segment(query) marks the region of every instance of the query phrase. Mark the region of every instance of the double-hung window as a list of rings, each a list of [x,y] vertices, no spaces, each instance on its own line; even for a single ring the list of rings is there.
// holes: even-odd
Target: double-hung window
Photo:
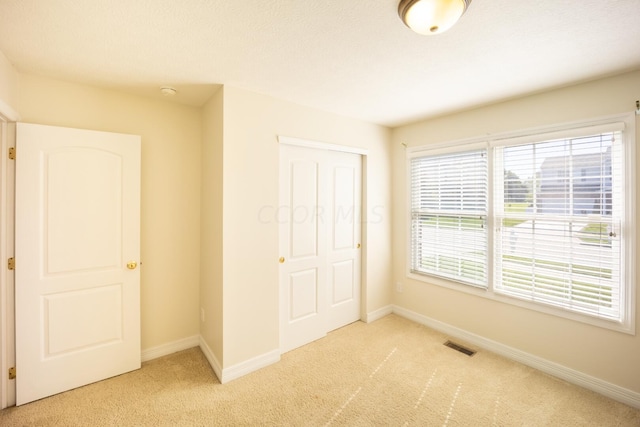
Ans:
[[[512,135],[434,148],[423,147],[409,151],[410,187],[410,275],[440,284],[478,290],[489,297],[621,330],[632,331],[633,327],[634,186],[633,119],[626,119],[626,130],[624,121],[597,122],[575,127]]]
[[[478,147],[460,151],[435,153],[411,159],[412,271],[429,274],[475,286],[486,287],[488,268],[487,260],[488,178],[488,151],[486,147]]]

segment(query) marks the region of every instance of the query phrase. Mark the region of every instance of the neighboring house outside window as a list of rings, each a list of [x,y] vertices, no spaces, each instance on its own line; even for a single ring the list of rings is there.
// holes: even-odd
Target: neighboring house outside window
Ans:
[[[564,214],[569,213],[568,195],[571,190],[570,186],[573,185],[574,198],[578,201],[573,205],[573,214],[611,214],[611,149],[610,145],[604,153],[599,152],[572,156],[568,155],[546,158],[540,168],[540,179],[541,185],[538,195],[537,205],[540,212]],[[570,166],[573,171],[573,180],[571,174]]]

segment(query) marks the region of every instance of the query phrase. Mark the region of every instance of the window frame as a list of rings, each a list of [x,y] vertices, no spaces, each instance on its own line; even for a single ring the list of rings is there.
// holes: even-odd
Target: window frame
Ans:
[[[636,288],[635,281],[635,248],[637,236],[635,225],[636,192],[639,188],[636,179],[635,168],[637,164],[635,150],[636,137],[635,116],[632,112],[599,118],[493,134],[485,136],[426,145],[407,147],[405,163],[406,167],[406,210],[406,277],[419,281],[535,311],[608,329],[635,335]],[[543,303],[528,301],[495,291],[494,268],[494,259],[495,219],[493,166],[495,153],[495,147],[517,145],[578,136],[588,132],[601,133],[617,124],[623,124],[623,168],[622,175],[625,185],[623,194],[624,210],[622,221],[622,229],[625,233],[621,246],[623,285],[620,290],[621,298],[620,310],[622,320],[609,320]],[[412,273],[412,213],[411,162],[413,158],[430,155],[468,151],[483,146],[488,149],[488,195],[487,276],[488,284],[487,288],[477,287],[425,273]]]

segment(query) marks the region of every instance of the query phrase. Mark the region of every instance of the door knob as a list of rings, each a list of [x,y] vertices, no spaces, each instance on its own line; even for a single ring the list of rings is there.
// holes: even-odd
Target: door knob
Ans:
[[[127,263],[127,268],[131,270],[134,270],[137,266],[137,262],[132,261],[132,262]]]
[[[280,257],[279,259],[279,263],[283,263],[285,262],[285,258],[284,257]]]

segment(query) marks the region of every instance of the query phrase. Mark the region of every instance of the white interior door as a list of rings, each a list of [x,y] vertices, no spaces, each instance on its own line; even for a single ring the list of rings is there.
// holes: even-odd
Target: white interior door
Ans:
[[[276,215],[280,225],[281,351],[288,351],[325,336],[327,332],[360,319],[360,304],[361,168],[361,156],[356,154],[282,145],[280,152],[280,206]]]
[[[140,137],[136,136],[18,123],[17,128],[15,248],[16,310],[16,399],[18,405],[140,368],[140,273],[138,268],[140,247]]]

